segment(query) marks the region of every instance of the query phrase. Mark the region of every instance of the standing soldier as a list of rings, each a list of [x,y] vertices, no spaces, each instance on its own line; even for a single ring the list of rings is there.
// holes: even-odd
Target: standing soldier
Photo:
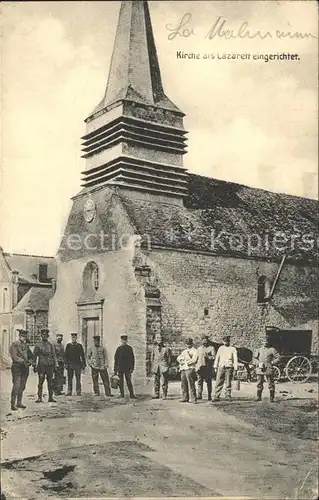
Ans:
[[[195,381],[196,375],[195,368],[197,360],[197,349],[193,347],[193,342],[192,338],[188,338],[186,341],[187,348],[176,358],[179,364],[181,375],[181,382],[182,398],[179,402],[191,402],[195,404],[197,403],[196,390]]]
[[[121,335],[121,345],[117,348],[114,359],[114,373],[119,376],[119,386],[121,397],[124,397],[124,375],[131,399],[136,399],[136,395],[135,397],[131,378],[134,370],[135,364],[135,360],[134,353],[132,347],[127,344],[128,335]]]
[[[257,396],[256,400],[261,402],[265,376],[267,380],[270,396],[270,402],[274,402],[275,388],[274,378],[273,371],[273,365],[277,364],[280,358],[280,356],[276,349],[270,346],[268,337],[266,337],[263,343],[263,346],[256,350],[254,354],[254,361],[256,366],[257,382]]]
[[[35,345],[34,352],[34,359],[33,361],[34,371],[38,373],[38,398],[35,403],[42,403],[43,387],[45,377],[47,380],[48,391],[49,397],[48,402],[56,402],[53,398],[53,377],[54,371],[58,366],[54,347],[52,343],[48,341],[49,333],[49,329],[41,329],[41,341]]]
[[[12,383],[13,383],[11,395],[11,410],[14,411],[19,408],[24,409],[27,407],[21,403],[24,389],[25,391],[26,384],[29,374],[29,367],[31,364],[28,354],[27,337],[27,332],[24,330],[19,330],[19,336],[18,340],[12,343],[10,347],[10,354],[12,361],[11,371],[12,373]]]
[[[198,359],[196,365],[196,370],[198,377],[198,399],[201,400],[202,399],[203,385],[204,380],[207,385],[208,400],[211,401],[212,387],[213,364],[216,354],[214,347],[211,345],[209,345],[209,339],[207,335],[202,338],[202,345],[197,349]]]
[[[156,344],[152,352],[152,368],[154,375],[154,399],[159,399],[160,395],[160,387],[162,384],[162,398],[165,399],[167,398],[168,384],[168,373],[171,362],[171,352],[169,348],[164,346],[163,339],[160,335],[156,337]]]
[[[88,349],[87,358],[88,365],[91,367],[91,371],[93,386],[94,393],[97,397],[100,394],[98,380],[100,374],[104,387],[105,395],[109,397],[111,396],[110,386],[108,372],[108,360],[107,355],[106,348],[100,344],[100,336],[96,334],[93,338],[94,342],[94,346]]]
[[[234,374],[237,370],[238,365],[237,352],[236,348],[230,345],[230,336],[225,336],[223,339],[224,345],[220,346],[217,352],[214,365],[215,371],[217,368],[217,373],[214,397],[213,401],[219,401],[221,392],[225,383],[225,399],[230,402],[231,398],[231,385]]]
[[[56,342],[54,345],[58,366],[55,372],[54,387],[56,396],[57,395],[61,395],[65,393],[63,393],[64,373],[64,346],[62,342],[63,338],[63,334],[57,334],[56,337]]]
[[[67,369],[68,383],[68,389],[67,396],[72,396],[72,390],[73,380],[74,374],[76,379],[76,393],[79,397],[81,394],[81,372],[85,369],[86,365],[84,350],[82,345],[77,342],[77,333],[71,333],[71,343],[68,343],[65,350],[65,364]]]

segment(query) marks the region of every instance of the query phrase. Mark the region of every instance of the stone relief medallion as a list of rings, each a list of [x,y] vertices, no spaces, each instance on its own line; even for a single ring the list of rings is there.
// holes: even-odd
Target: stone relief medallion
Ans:
[[[96,207],[94,201],[90,198],[88,199],[87,199],[85,203],[83,212],[85,221],[88,222],[92,222],[95,216],[96,212]]]

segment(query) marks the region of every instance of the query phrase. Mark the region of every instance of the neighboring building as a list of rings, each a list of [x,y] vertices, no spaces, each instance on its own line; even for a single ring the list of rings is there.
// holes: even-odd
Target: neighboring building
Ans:
[[[148,359],[154,336],[160,330],[172,347],[181,345],[185,337],[191,336],[198,340],[204,332],[219,341],[225,333],[231,334],[236,346],[257,347],[267,325],[288,328],[313,330],[313,346],[316,347],[318,286],[316,262],[317,252],[315,245],[317,205],[314,200],[274,193],[187,173],[183,165],[183,156],[186,152],[183,112],[166,97],[163,88],[147,3],[134,0],[122,2],[107,88],[103,99],[86,120],[87,131],[83,138],[86,163],[82,191],[75,196],[57,258],[57,289],[50,302],[50,324],[54,332],[78,331],[86,349],[95,333],[100,333],[111,358],[118,344],[120,335],[126,333],[136,353],[136,379],[144,383],[150,374]],[[278,232],[284,233],[288,242],[284,251]]]
[[[5,358],[8,354],[8,350],[10,343],[17,339],[17,330],[21,328],[28,330],[31,344],[34,344],[40,337],[40,329],[48,326],[48,318],[49,300],[52,295],[56,277],[56,265],[53,257],[49,257],[4,253],[0,247],[0,318],[1,352]]]

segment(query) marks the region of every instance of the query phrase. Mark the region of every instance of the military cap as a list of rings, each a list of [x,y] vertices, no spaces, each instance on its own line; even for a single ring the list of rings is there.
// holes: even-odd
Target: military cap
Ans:
[[[72,338],[73,336],[77,336],[78,334],[74,332],[75,333],[71,333]]]
[[[95,335],[94,334],[93,339],[100,339],[101,338],[100,335]]]
[[[126,335],[122,335],[119,337],[123,340],[127,340],[128,338],[128,336]]]

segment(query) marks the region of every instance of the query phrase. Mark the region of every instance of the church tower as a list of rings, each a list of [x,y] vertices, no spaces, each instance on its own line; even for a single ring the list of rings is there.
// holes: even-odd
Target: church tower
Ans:
[[[183,126],[184,113],[165,95],[159,65],[147,1],[132,0],[121,2],[117,29],[108,79],[104,97],[86,120],[86,134],[83,138],[83,156],[87,162],[83,177],[83,186],[86,192],[97,186],[112,185],[139,197],[153,198],[176,204],[182,204],[183,197],[187,194],[187,174],[183,164],[183,156],[186,152],[186,132]]]

